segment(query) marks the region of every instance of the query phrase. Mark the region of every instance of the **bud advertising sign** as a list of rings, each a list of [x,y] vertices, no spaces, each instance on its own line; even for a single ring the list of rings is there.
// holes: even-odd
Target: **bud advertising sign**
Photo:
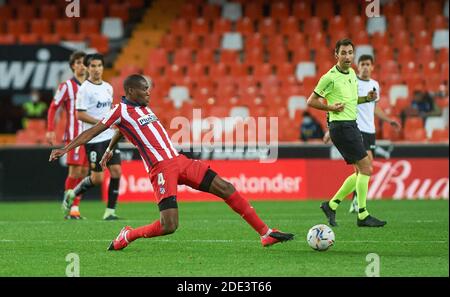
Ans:
[[[338,189],[347,176],[352,173],[352,167],[347,165],[341,160],[307,159],[281,159],[273,163],[261,163],[257,161],[225,160],[204,161],[221,176],[230,182],[247,198],[253,200],[297,200],[330,198]],[[369,199],[448,199],[449,192],[448,159],[393,159],[389,160],[374,160],[374,173],[371,178],[369,192]],[[123,174],[120,186],[120,201],[154,201],[152,185],[141,161],[129,161],[122,163]],[[214,201],[219,199],[209,194],[198,192],[186,186],[179,186],[178,201]],[[102,191],[106,200],[107,188],[107,178]]]

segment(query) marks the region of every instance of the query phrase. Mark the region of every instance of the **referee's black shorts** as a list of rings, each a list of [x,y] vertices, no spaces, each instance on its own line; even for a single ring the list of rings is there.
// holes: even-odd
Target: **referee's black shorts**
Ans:
[[[85,144],[86,151],[90,169],[95,172],[102,172],[103,170],[100,164],[101,158],[102,160],[103,155],[108,147],[111,140],[105,140],[107,141],[96,143],[89,143]],[[121,160],[120,151],[117,147],[113,151],[113,155],[111,159],[107,164],[108,166],[113,165],[121,165]]]
[[[367,156],[366,150],[364,146],[362,135],[359,129],[358,129],[356,121],[332,121],[329,126],[330,136],[333,143],[344,158],[347,164],[354,164],[358,161],[361,160]]]

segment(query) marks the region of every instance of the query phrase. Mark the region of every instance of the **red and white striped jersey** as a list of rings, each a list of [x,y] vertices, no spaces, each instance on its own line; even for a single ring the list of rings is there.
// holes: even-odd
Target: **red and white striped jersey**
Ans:
[[[101,122],[107,126],[116,125],[122,134],[137,147],[144,162],[145,167],[147,171],[158,162],[176,157],[178,153],[174,147],[166,131],[156,116],[149,107],[139,105],[122,97],[122,102],[116,105],[109,114]]]
[[[74,77],[60,84],[56,93],[55,94],[50,106],[47,117],[47,131],[54,131],[54,119],[56,112],[61,105],[63,106],[66,113],[66,127],[64,137],[64,141],[70,141],[79,135],[82,131],[82,121],[77,120],[76,113],[76,96],[80,84]]]

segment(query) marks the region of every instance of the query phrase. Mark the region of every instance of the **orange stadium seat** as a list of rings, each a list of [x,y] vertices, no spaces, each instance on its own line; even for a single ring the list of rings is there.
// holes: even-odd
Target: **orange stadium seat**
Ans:
[[[212,4],[202,5],[202,17],[208,20],[214,20],[219,19],[221,15],[220,7],[221,6]]]
[[[25,34],[19,35],[18,40],[19,43],[22,44],[37,44],[39,41],[39,35],[32,33],[28,33],[30,34]]]
[[[394,15],[390,18],[388,20],[388,31],[390,32],[394,32],[398,31],[407,30],[406,25],[405,19],[402,15],[398,14],[399,15]]]
[[[289,15],[289,8],[285,3],[281,2],[276,2],[271,5],[271,17],[275,19],[279,19],[281,20],[287,18]]]
[[[257,64],[253,65],[253,70],[254,68],[253,75],[258,82],[262,77],[265,77],[273,74],[273,72],[272,65],[268,63],[260,63],[262,64]]]
[[[295,69],[293,64],[288,62],[287,62],[280,64],[276,65],[276,72],[279,78],[283,80],[287,77],[295,74]]]
[[[272,36],[266,40],[267,46],[265,47],[268,52],[270,53],[276,50],[281,48],[286,50],[286,45],[285,38],[283,35],[277,34],[273,36]]]
[[[420,15],[411,15],[408,21],[407,29],[411,32],[421,31],[422,30],[426,30],[426,21],[424,16]]]
[[[251,35],[250,35],[245,38],[245,46],[247,49],[250,48],[262,48],[263,46],[263,38],[261,34],[260,33],[256,33]]]
[[[404,30],[400,31],[398,31],[394,33],[391,34],[391,47],[395,48],[396,49],[401,49],[406,46],[409,46],[411,43],[410,34],[408,31]]]
[[[129,19],[129,5],[127,4],[113,4],[109,6],[109,14],[107,14],[111,17],[116,17],[121,18],[124,23],[126,23]]]
[[[234,63],[236,64],[232,64],[229,66],[230,74],[231,76],[236,77],[240,77],[247,76],[248,74],[248,70],[246,64],[238,63]]]
[[[182,37],[181,47],[192,49],[190,50],[198,50],[201,48],[200,41],[200,36],[194,33],[190,33]]]
[[[402,14],[402,10],[400,5],[400,1],[389,1],[383,5],[382,8],[382,14],[386,16],[388,19],[394,16],[400,15]]]
[[[236,22],[236,31],[246,36],[253,34],[255,32],[254,29],[254,25],[253,20],[248,17],[245,17],[237,21]]]
[[[287,47],[290,51],[294,52],[305,46],[306,42],[306,39],[305,34],[298,32],[300,33],[297,33],[288,37],[287,42]]]
[[[437,129],[433,130],[432,135],[430,140],[434,142],[442,142],[449,141],[449,130],[448,128],[446,129]]]
[[[23,19],[11,19],[13,20],[8,20],[6,24],[7,26],[7,33],[12,34],[17,37],[23,34],[27,33],[27,22]]]
[[[288,55],[286,50],[285,47],[277,47],[270,51],[269,56],[269,62],[276,65],[280,65],[285,63],[288,62]]]
[[[29,5],[24,5],[16,6],[15,9],[16,18],[19,19],[29,20],[33,19],[37,17],[37,9],[35,6],[31,5],[27,4]]]
[[[196,58],[196,62],[205,65],[209,65],[214,64],[214,51],[210,48],[201,48],[197,53]]]
[[[192,32],[198,35],[205,35],[209,34],[210,29],[209,28],[209,21],[203,18],[196,18],[191,21],[191,32]]]
[[[0,45],[10,45],[15,44],[16,40],[16,37],[12,34],[2,34],[4,33],[0,34]]]
[[[0,6],[0,20],[5,20],[12,19],[13,15],[13,12],[11,6],[3,5],[5,6]]]
[[[244,60],[246,64],[250,64],[252,65],[259,64],[264,62],[263,53],[263,52],[262,48],[254,47],[255,48],[249,47],[247,51],[246,49],[245,56],[245,60]]]
[[[436,15],[436,16],[430,19],[428,28],[429,32],[434,32],[435,30],[444,29],[448,29],[448,20],[442,15]]]
[[[375,50],[375,60],[380,61],[394,60],[394,52],[392,48],[390,48],[388,44],[385,44],[385,45],[376,49]],[[374,44],[374,42],[371,43]]]
[[[442,1],[436,0],[430,0],[432,1],[427,1],[425,5],[424,6],[424,16],[431,20],[436,17],[440,15],[442,15],[443,9],[443,5]]]
[[[40,13],[41,19],[44,19],[53,21],[59,18],[60,17],[60,13],[58,7],[53,5],[45,4],[43,5],[42,5],[40,9]]]
[[[161,39],[160,46],[166,50],[167,51],[173,51],[178,47],[177,43],[177,39],[175,36],[175,35],[168,33],[170,34],[165,34]]]
[[[310,51],[308,47],[306,47],[303,45],[304,46],[300,47],[293,51],[293,54],[292,61],[295,65],[300,62],[310,61]]]
[[[434,48],[430,45],[423,45],[425,46],[421,46],[417,49],[416,58],[420,63],[421,64],[426,64],[433,61],[436,61],[436,57]]]
[[[84,19],[83,21],[78,23],[79,27],[79,33],[82,34],[88,35],[91,34],[100,34],[100,24],[98,20],[96,19]]]
[[[323,19],[328,19],[332,18],[335,14],[334,3],[332,0],[323,0],[315,2],[316,7],[315,11],[316,13],[315,15],[320,18]]]
[[[449,79],[449,63],[447,60],[446,62],[442,64],[441,69],[440,77],[441,81],[446,81],[448,85]]]
[[[57,34],[43,34],[45,35],[41,35],[41,43],[46,44],[57,44],[61,41],[61,37]]]
[[[210,65],[209,70],[209,76],[213,78],[217,78],[217,79],[225,77],[227,74],[228,76],[228,67],[226,63],[216,63],[218,64],[214,64]]]
[[[334,45],[337,41],[345,38],[349,38],[350,36],[348,31],[346,30],[336,30],[330,29],[329,28],[328,33],[330,40],[330,44]]]
[[[357,32],[353,31],[351,35],[352,40],[354,43],[355,44],[363,45],[365,44],[369,44],[369,37],[367,31],[363,30],[364,31],[359,31]]]
[[[192,64],[192,52],[191,48],[182,48],[180,49],[179,49],[175,52],[174,57],[173,63],[179,66],[184,67],[189,65]]]
[[[200,17],[199,12],[199,8],[196,4],[190,3],[186,3],[182,6],[180,16],[185,19],[194,19]]]
[[[308,19],[312,16],[311,15],[312,6],[310,1],[295,1],[292,6],[292,14],[298,19],[303,21]]]
[[[424,128],[424,122],[422,118],[420,117],[407,117],[405,121],[405,130],[413,130],[417,129]]]
[[[299,32],[299,23],[297,18],[292,16],[289,16],[291,17],[281,19],[280,22],[280,33],[284,35],[293,35]]]
[[[309,49],[313,49],[314,50],[318,49],[322,47],[326,47],[326,36],[324,33],[320,32],[308,36],[308,45]]]
[[[106,14],[105,7],[101,4],[93,3],[89,3],[86,11],[87,12],[86,17],[89,18],[93,18],[97,19],[101,21],[105,16]]]
[[[244,11],[244,15],[246,18],[255,19],[259,19],[263,17],[263,8],[261,4],[256,2],[249,2],[245,4]]]
[[[97,49],[97,51],[103,54],[107,53],[109,49],[109,43],[108,38],[102,35],[96,34],[94,34],[89,36],[90,44],[90,46]]]
[[[217,19],[213,20],[213,31],[214,33],[222,35],[227,32],[231,32],[232,24],[231,20],[220,18]]]
[[[239,62],[239,53],[238,51],[230,50],[221,50],[220,55],[220,62],[227,64],[235,63]]]
[[[203,37],[203,46],[212,49],[217,49],[221,47],[221,36],[218,34],[212,33]]]
[[[339,15],[346,19],[356,15],[360,15],[358,4],[355,0],[355,2],[351,1],[343,0],[345,1],[338,1],[339,13]]]
[[[366,30],[366,26],[365,21],[360,15],[355,15],[357,16],[353,16],[348,19],[348,28],[351,34],[353,32],[364,31]]]
[[[337,16],[334,16],[328,20],[328,24],[327,29],[328,27],[328,32],[330,32],[330,30],[346,30],[347,28],[346,20],[340,15],[335,15]]]
[[[313,35],[323,31],[322,26],[322,19],[316,16],[306,19],[304,25],[303,32],[308,35]]]
[[[405,16],[410,18],[415,16],[422,15],[422,10],[423,12],[422,6],[422,2],[420,1],[404,1],[404,6],[402,12]]]
[[[182,36],[186,35],[190,31],[190,27],[189,22],[185,19],[181,18],[172,21],[170,29],[171,33],[175,35],[176,36]]]
[[[440,89],[442,82],[439,73],[437,74],[430,75],[426,77],[425,78],[425,89],[430,92],[438,92]]]
[[[75,34],[75,22],[71,19],[67,19],[59,19],[55,21],[54,26],[55,33],[61,36],[65,36],[69,34]]]
[[[422,142],[426,141],[427,137],[426,136],[426,132],[424,128],[420,128],[412,130],[407,128],[405,128],[404,135],[404,140],[408,141],[417,142]]]
[[[274,19],[270,18],[264,18],[259,21],[258,31],[264,36],[272,37],[273,36],[276,34],[276,24]]]
[[[51,32],[50,21],[47,19],[35,19],[31,20],[31,28],[30,32],[36,34],[41,35],[48,34]]]
[[[391,126],[389,122],[384,121],[382,127],[382,131],[383,139],[388,139],[392,141],[397,141],[402,139],[402,132],[400,131],[398,131]]]
[[[155,49],[151,49],[149,53],[148,54],[148,63],[158,67],[163,67],[167,65],[168,64],[167,53],[165,49],[163,48],[159,48]]]

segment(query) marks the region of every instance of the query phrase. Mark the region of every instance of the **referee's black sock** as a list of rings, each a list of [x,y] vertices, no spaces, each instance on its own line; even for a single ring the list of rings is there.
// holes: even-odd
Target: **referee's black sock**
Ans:
[[[81,182],[74,188],[75,195],[77,196],[83,194],[90,188],[94,186],[94,185],[91,180],[90,176],[86,176],[88,177],[83,178]]]
[[[107,208],[111,209],[115,209],[116,208],[117,200],[119,192],[119,186],[120,178],[111,178],[110,180],[108,192],[108,201]]]

